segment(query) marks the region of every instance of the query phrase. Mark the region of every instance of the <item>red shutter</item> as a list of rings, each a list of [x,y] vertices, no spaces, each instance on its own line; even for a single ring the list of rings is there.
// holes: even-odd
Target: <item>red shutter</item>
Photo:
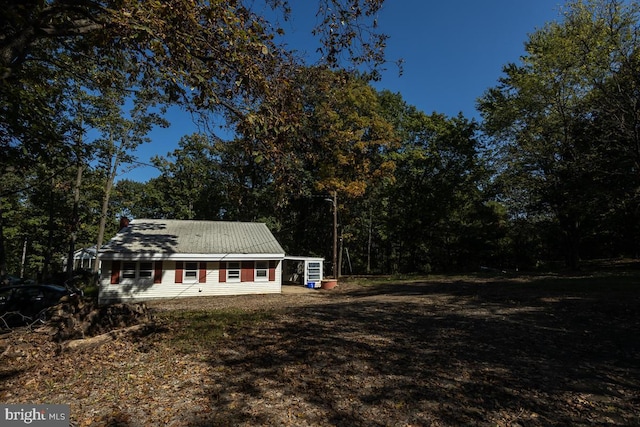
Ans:
[[[219,282],[224,283],[222,282],[226,282],[226,262],[220,262],[219,269]]]
[[[175,274],[175,283],[183,283],[183,262],[181,261],[176,261]]]
[[[269,264],[269,281],[275,281],[277,261],[270,261]]]
[[[113,284],[117,284],[119,283],[120,273],[120,261],[114,260],[113,260],[111,264],[111,278],[110,283]]]
[[[251,261],[245,261],[241,263],[241,282],[249,282],[254,281],[254,276],[255,262]]]
[[[199,283],[204,283],[206,282],[207,270],[207,263],[205,262],[200,262],[199,271]]]
[[[162,261],[156,261],[154,267],[154,278],[153,282],[154,284],[158,284],[162,282]]]

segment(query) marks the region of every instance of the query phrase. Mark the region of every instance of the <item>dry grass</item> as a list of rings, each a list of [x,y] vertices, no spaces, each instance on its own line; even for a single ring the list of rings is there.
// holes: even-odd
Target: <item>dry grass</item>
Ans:
[[[208,298],[155,302],[151,305],[157,312],[157,327],[148,335],[114,341],[97,349],[63,354],[41,333],[5,336],[0,385],[1,402],[70,403],[73,425],[166,426],[252,426],[259,425],[326,426],[457,426],[640,425],[640,305],[640,277],[633,271],[579,276],[493,277],[488,275],[345,282],[336,290],[277,295]]]

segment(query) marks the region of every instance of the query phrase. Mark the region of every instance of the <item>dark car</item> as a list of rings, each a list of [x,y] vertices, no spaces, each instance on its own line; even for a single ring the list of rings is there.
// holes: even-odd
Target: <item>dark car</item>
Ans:
[[[6,276],[0,276],[0,285],[3,286],[12,286],[22,284],[24,283],[24,280],[20,278],[14,276],[8,275],[4,275]]]
[[[8,313],[16,312],[23,316],[12,316],[13,319],[24,316],[34,319],[45,309],[55,305],[64,297],[74,297],[77,293],[62,286],[46,284],[38,285],[24,285],[8,286],[0,288],[0,315]],[[0,322],[0,326],[3,326]]]

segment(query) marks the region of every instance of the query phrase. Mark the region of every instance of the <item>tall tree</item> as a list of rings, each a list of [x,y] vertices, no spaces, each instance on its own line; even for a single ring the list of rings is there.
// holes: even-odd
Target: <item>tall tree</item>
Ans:
[[[96,64],[108,69],[126,70],[130,80],[130,86],[163,93],[173,102],[182,102],[188,109],[222,112],[232,121],[250,111],[255,99],[272,99],[290,77],[283,67],[292,62],[291,55],[284,44],[278,43],[284,30],[267,20],[264,13],[271,9],[273,15],[285,20],[290,17],[291,7],[286,0],[215,2],[200,0],[139,1],[57,0],[17,2],[5,0],[0,5],[4,12],[0,21],[0,76],[15,94],[33,90],[38,81],[30,79],[22,87],[11,84],[25,78],[24,67],[33,61],[63,72],[73,63]],[[324,62],[334,66],[344,65],[343,54],[355,65],[368,64],[374,67],[382,62],[385,36],[376,32],[376,14],[382,4],[382,0],[318,0],[318,15],[321,21],[314,30],[321,40]],[[101,80],[92,83],[109,87],[110,80],[106,74]],[[73,78],[88,78],[81,73]]]
[[[637,44],[637,5],[634,1],[629,4],[618,0],[587,0],[568,2],[562,22],[551,23],[530,36],[521,65],[508,64],[498,86],[489,90],[479,102],[487,131],[503,149],[505,181],[511,188],[505,188],[504,195],[508,198],[525,195],[526,200],[525,211],[532,218],[552,217],[563,238],[563,253],[568,266],[576,268],[579,262],[581,242],[593,227],[593,220],[603,214],[602,195],[608,191],[607,174],[602,174],[611,142],[610,137],[596,138],[591,127],[596,113],[600,108],[596,100],[613,77],[617,75],[629,54],[634,51]]]
[[[486,261],[487,245],[476,244],[478,240],[490,240],[482,237],[490,223],[490,215],[481,215],[487,211],[485,190],[488,174],[485,162],[481,156],[483,148],[478,137],[478,124],[460,116],[450,118],[436,113],[428,115],[407,104],[398,93],[382,92],[381,97],[385,116],[392,123],[401,142],[399,148],[390,154],[397,165],[394,182],[384,186],[376,206],[385,206],[384,214],[377,216],[383,223],[374,242],[384,250],[384,270],[393,272],[426,271],[474,267]]]
[[[161,175],[153,181],[153,186],[162,188],[167,206],[162,216],[178,219],[218,219],[219,211],[221,207],[221,197],[220,184],[216,178],[218,166],[215,159],[216,153],[214,144],[205,134],[193,134],[183,137],[178,144],[179,148],[170,153],[166,157],[156,156],[153,160],[154,165],[161,171]]]
[[[0,56],[1,78],[8,78],[34,55],[41,55],[40,45],[49,40],[62,46],[69,41],[83,40],[85,48],[93,46],[104,50],[114,41],[118,48],[130,50],[136,55],[142,55],[153,65],[176,71],[176,78],[187,78],[197,82],[211,67],[240,73],[239,64],[253,68],[245,73],[253,79],[262,79],[251,73],[256,65],[269,56],[278,55],[283,50],[271,42],[275,35],[283,35],[284,29],[273,26],[262,14],[267,7],[281,13],[284,20],[289,18],[292,8],[288,0],[216,2],[177,0],[158,2],[151,1],[53,0],[30,0],[18,2],[4,0],[2,4],[4,13],[0,23]],[[354,64],[382,64],[386,36],[377,32],[377,14],[384,0],[318,0],[318,24],[312,31],[320,38],[322,54],[326,62],[338,66],[345,57]],[[224,81],[227,77],[211,73],[213,80]]]
[[[350,219],[348,212],[352,201],[365,195],[367,189],[376,182],[393,174],[394,163],[383,155],[397,142],[392,127],[382,116],[377,94],[367,81],[356,74],[343,71],[332,71],[325,67],[311,67],[298,70],[296,77],[281,92],[281,98],[275,101],[260,103],[255,113],[248,116],[236,127],[241,138],[234,142],[236,165],[242,163],[252,175],[237,181],[252,184],[251,191],[244,191],[240,194],[255,194],[258,201],[269,201],[283,219],[281,226],[297,236],[290,249],[296,252],[318,250],[318,240],[310,236],[317,231],[328,244],[333,233],[331,229],[309,229],[308,224],[320,208],[324,212],[328,206],[324,199],[331,198],[336,192],[341,220],[340,229],[345,242],[351,237],[345,228]],[[277,116],[293,118],[271,127],[261,112],[265,111],[278,110]],[[266,189],[271,193],[270,197],[260,192]]]
[[[620,3],[611,3],[606,13],[600,13],[601,22],[593,31],[589,38],[599,37],[600,43],[588,46],[592,50],[591,57],[597,58],[597,63],[610,64],[609,69],[602,73],[590,98],[593,110],[585,133],[591,141],[597,141],[594,151],[598,158],[597,178],[604,190],[600,192],[597,204],[609,207],[601,216],[602,220],[590,238],[591,246],[607,246],[613,250],[605,255],[614,256],[623,255],[640,256],[640,165],[640,45],[639,30],[640,6],[635,2],[627,5]]]
[[[244,119],[258,104],[275,99],[293,77],[291,64],[295,61],[285,44],[279,42],[284,31],[275,23],[290,18],[291,8],[287,0],[216,2],[201,0],[138,1],[134,0],[29,0],[21,2],[6,0],[0,2],[0,102],[0,172],[25,177],[29,166],[44,158],[52,158],[50,150],[54,144],[56,153],[67,151],[67,156],[57,156],[59,170],[68,167],[74,141],[70,132],[73,116],[62,113],[68,105],[65,90],[78,85],[92,93],[105,92],[123,84],[130,93],[139,91],[167,103],[179,103],[188,108],[217,118],[221,115],[231,122]],[[369,64],[373,69],[382,63],[385,36],[376,32],[376,14],[383,2],[379,0],[317,0],[320,21],[314,31],[319,36],[324,63],[338,67],[348,60],[354,65]],[[273,124],[296,117],[277,117],[278,110],[263,110],[263,119]],[[2,226],[6,222],[0,216],[0,267],[6,264]],[[0,213],[4,215],[10,204],[1,204]],[[19,189],[3,188],[2,195]],[[266,14],[276,17],[270,22]]]
[[[63,173],[69,166],[70,151],[67,143],[73,131],[73,126],[67,114],[67,105],[65,100],[69,93],[69,86],[67,80],[58,81],[58,74],[46,65],[30,62],[23,67],[23,73],[15,78],[11,83],[3,82],[0,86],[0,205],[0,215],[12,215],[7,209],[12,205],[7,205],[1,198],[17,195],[25,196],[38,185],[49,186],[52,178]],[[2,229],[5,224],[4,218],[0,218],[0,266],[6,265],[5,234]],[[46,165],[48,169],[46,174],[40,176],[42,181],[34,182],[30,178],[42,172],[38,165]]]
[[[147,111],[153,106],[155,99],[148,100],[142,93],[133,99],[133,107],[129,113],[129,117],[122,111],[127,101],[124,91],[116,89],[103,92],[98,99],[103,108],[101,115],[92,119],[95,129],[101,131],[101,138],[96,142],[97,148],[97,157],[104,169],[106,177],[96,247],[99,260],[99,251],[103,242],[112,188],[122,165],[131,162],[134,158],[132,154],[137,146],[145,142],[149,142],[147,135],[154,126],[166,126],[166,121],[156,113]],[[94,262],[94,273],[98,271],[99,263]]]

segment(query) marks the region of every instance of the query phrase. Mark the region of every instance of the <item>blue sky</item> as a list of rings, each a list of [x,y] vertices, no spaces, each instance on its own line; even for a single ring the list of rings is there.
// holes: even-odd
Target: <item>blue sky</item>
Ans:
[[[475,109],[476,100],[489,88],[495,86],[502,73],[502,67],[511,62],[517,62],[524,53],[524,45],[529,35],[549,22],[558,20],[563,1],[559,0],[456,0],[436,1],[414,0],[386,0],[378,19],[381,31],[390,36],[386,51],[388,59],[392,61],[402,58],[404,71],[400,77],[394,64],[390,64],[381,81],[375,84],[376,88],[399,92],[407,103],[429,114],[433,112],[454,116],[460,113],[469,118],[479,118]],[[137,152],[140,162],[147,163],[152,156],[166,154],[176,148],[180,138],[197,130],[190,117],[172,108],[167,118],[171,123],[171,128],[154,130],[150,135],[152,142],[141,146]],[[291,47],[313,53],[317,47],[307,31],[314,22],[310,6],[316,3],[312,0],[292,0],[293,20],[283,26],[291,40]],[[140,166],[119,177],[142,182],[159,175],[155,168]]]

